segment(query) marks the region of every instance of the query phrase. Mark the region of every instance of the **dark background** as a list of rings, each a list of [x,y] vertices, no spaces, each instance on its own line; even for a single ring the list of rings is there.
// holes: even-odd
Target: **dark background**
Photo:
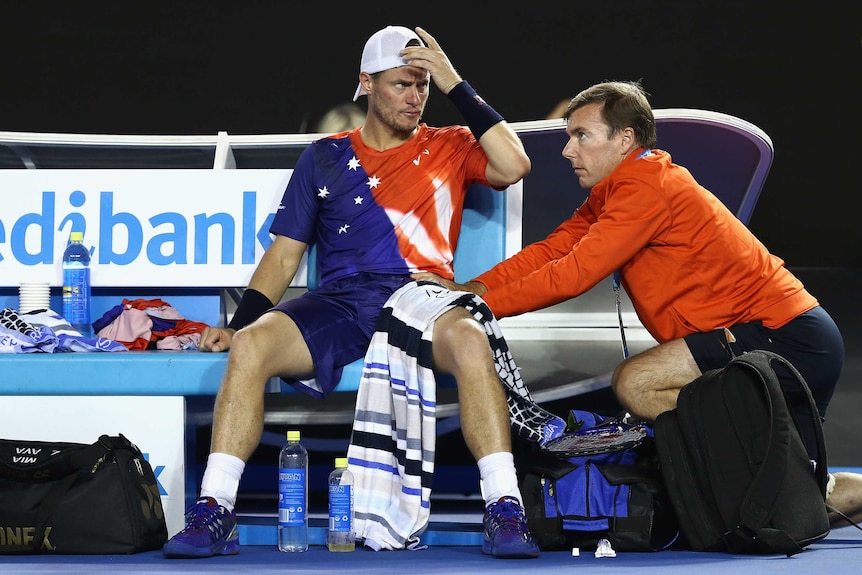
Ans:
[[[213,134],[221,130],[236,134],[289,133],[307,131],[332,106],[350,99],[356,86],[360,54],[367,36],[388,23],[423,27],[436,37],[460,72],[511,122],[543,118],[558,101],[605,79],[641,79],[655,108],[701,108],[732,114],[756,124],[770,135],[776,148],[775,162],[749,226],[790,267],[861,267],[862,241],[858,220],[860,183],[857,177],[860,89],[860,6],[859,2],[681,1],[618,0],[586,2],[524,2],[513,7],[497,2],[378,2],[350,4],[327,2],[2,2],[0,10],[0,130],[124,134]],[[434,90],[425,119],[431,126],[463,122],[451,104]]]
[[[461,74],[511,122],[543,119],[558,101],[602,80],[641,79],[655,108],[699,108],[731,114],[756,124],[771,137],[776,150],[774,163],[749,226],[785,262],[840,321],[849,354],[827,426],[832,463],[859,465],[858,407],[862,396],[862,339],[858,319],[862,302],[862,234],[859,223],[859,149],[862,60],[859,0],[793,1],[609,0],[522,3],[513,7],[501,2],[247,2],[214,2],[79,2],[7,1],[0,3],[0,131],[112,134],[282,134],[308,131],[330,107],[350,100],[356,87],[361,50],[368,36],[386,24],[421,25],[437,38]],[[431,126],[463,122],[447,99],[433,89],[425,119]],[[543,237],[552,223],[524,223],[527,240]],[[559,220],[571,213],[571,190],[561,184]],[[854,268],[848,273],[815,272],[813,268]],[[601,410],[608,394],[592,398],[598,403],[580,405]]]

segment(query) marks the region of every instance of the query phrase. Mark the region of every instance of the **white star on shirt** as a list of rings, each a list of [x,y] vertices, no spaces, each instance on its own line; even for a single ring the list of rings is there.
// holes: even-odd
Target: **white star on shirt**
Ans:
[[[381,180],[375,175],[370,177],[369,178],[367,184],[370,188],[375,188],[380,184]]]
[[[355,171],[357,169],[360,164],[359,160],[354,156],[348,163],[348,168]]]
[[[326,198],[329,194],[330,193],[325,185],[323,188],[319,188],[319,191],[318,196],[321,198]]]
[[[356,196],[354,199],[355,204],[357,205],[361,205],[363,201],[363,197],[361,196]]]
[[[347,230],[350,226],[349,224],[345,224],[339,228],[338,231],[339,234],[343,234],[347,232]]]

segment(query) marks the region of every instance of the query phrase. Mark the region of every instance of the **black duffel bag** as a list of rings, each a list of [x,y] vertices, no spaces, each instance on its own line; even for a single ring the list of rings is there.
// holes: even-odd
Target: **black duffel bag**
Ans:
[[[167,539],[167,527],[157,483],[151,467],[137,447],[121,434],[117,436],[102,435],[93,445],[19,440],[0,440],[0,554],[25,553],[76,554],[126,554],[159,549]]]

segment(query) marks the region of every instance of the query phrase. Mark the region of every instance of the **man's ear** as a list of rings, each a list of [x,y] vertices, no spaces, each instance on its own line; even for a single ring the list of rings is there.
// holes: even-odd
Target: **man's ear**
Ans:
[[[370,93],[373,83],[373,79],[369,73],[365,72],[360,72],[359,81],[366,93]]]
[[[633,128],[627,127],[622,130],[622,136],[620,141],[621,151],[621,155],[626,156],[633,150],[637,148],[638,145],[636,139]]]

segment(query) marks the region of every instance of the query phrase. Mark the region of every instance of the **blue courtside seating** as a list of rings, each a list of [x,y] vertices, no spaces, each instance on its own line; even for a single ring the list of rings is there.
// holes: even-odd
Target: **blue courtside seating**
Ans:
[[[31,354],[2,357],[4,371],[0,383],[0,395],[45,394],[74,395],[214,395],[219,386],[227,354],[146,351],[140,352],[55,354]],[[744,223],[748,222],[772,162],[772,144],[768,136],[752,124],[729,115],[702,110],[670,109],[654,111],[658,126],[658,147],[672,152],[675,161],[688,167],[699,181],[716,194]],[[577,196],[570,167],[559,155],[566,138],[562,121],[547,120],[514,124],[533,160],[533,172],[522,182],[501,193],[476,185],[469,193],[455,262],[456,280],[466,281],[520,249],[521,194],[534,194],[542,190]],[[143,157],[165,148],[179,151],[159,158],[160,163],[187,153],[196,169],[208,146],[214,146],[215,168],[261,167],[261,160],[250,157],[255,149],[266,155],[263,161],[293,161],[315,135],[253,136],[228,136],[222,133],[216,138],[193,137],[187,142],[136,140],[130,148],[143,150]],[[163,298],[189,319],[223,326],[225,317],[224,290],[217,287],[200,287],[135,290],[101,286],[94,288],[93,318],[97,317],[126,298]],[[17,280],[0,276],[0,306],[17,308]],[[11,133],[0,133],[0,145],[6,140],[15,141],[15,149],[33,152],[40,145],[38,135],[17,136]],[[75,150],[83,158],[90,136],[62,137],[58,148]],[[355,391],[362,360],[347,368],[339,391]],[[123,146],[122,138],[91,137],[98,142],[98,155]],[[53,288],[52,309],[61,310],[59,288]],[[306,414],[285,413],[284,417],[306,421]],[[24,164],[39,164],[36,154]],[[121,150],[127,160],[132,152]],[[569,214],[559,214],[558,222]]]
[[[6,354],[1,359],[4,376],[0,381],[0,395],[216,395],[226,363],[226,354],[201,353],[196,351],[151,351]],[[98,287],[93,289],[92,319],[96,319],[125,299],[161,299],[173,306],[184,318],[218,326],[223,320],[225,307],[219,288],[191,288],[129,289]],[[0,306],[18,309],[17,287],[2,287],[0,291]],[[62,299],[56,286],[52,291],[51,308],[59,313],[62,309]]]
[[[228,354],[190,351],[152,351],[34,354],[9,354],[4,357],[4,377],[0,382],[0,395],[216,395]],[[458,248],[455,255],[455,267],[459,279],[468,280],[502,260],[505,254],[506,223],[505,219],[506,191],[498,192],[477,184],[470,189],[466,201]],[[125,299],[163,299],[188,319],[214,325],[225,325],[225,304],[221,289],[196,287],[154,289],[113,288],[93,287],[92,319],[96,319]],[[338,391],[357,391],[363,360],[358,360],[347,367]],[[0,306],[17,308],[17,286],[0,287]],[[51,308],[58,312],[63,308],[58,287],[52,289]],[[316,268],[313,248],[308,259],[310,266]],[[283,391],[294,394],[292,389],[285,385]],[[313,279],[309,288],[317,284]]]

